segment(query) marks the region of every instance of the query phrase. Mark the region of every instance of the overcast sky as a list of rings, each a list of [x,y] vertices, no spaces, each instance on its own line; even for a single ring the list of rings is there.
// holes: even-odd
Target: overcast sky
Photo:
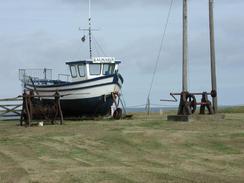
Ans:
[[[0,20],[1,24],[0,35],[0,80],[1,84],[0,97],[13,97],[21,94],[21,85],[18,79],[18,68],[53,68],[53,78],[57,78],[56,73],[68,73],[65,62],[88,58],[88,47],[79,40],[85,34],[79,28],[87,28],[88,8],[88,0],[9,0],[0,2]],[[158,52],[169,7],[171,0],[92,0],[92,13],[93,27],[100,30],[94,33],[95,38],[107,56],[113,56],[122,61],[120,71],[125,80],[123,91],[128,106],[145,104]],[[244,104],[244,84],[243,80],[244,74],[244,10],[244,0],[215,0],[215,17],[216,49],[219,101],[220,105],[235,105]],[[168,103],[162,103],[159,99],[168,98],[170,92],[181,92],[182,36],[182,0],[175,0],[171,14],[164,44],[151,96],[152,104],[168,105]],[[189,60],[190,64],[189,71],[189,90],[193,92],[211,91],[208,14],[208,0],[189,0]],[[104,56],[99,48],[94,51],[95,56]]]

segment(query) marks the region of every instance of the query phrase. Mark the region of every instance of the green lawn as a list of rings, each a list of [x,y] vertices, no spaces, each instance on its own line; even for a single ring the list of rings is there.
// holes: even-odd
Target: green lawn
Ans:
[[[93,183],[102,182],[114,182],[118,183],[131,182],[180,182],[229,182],[233,183],[244,182],[244,113],[226,114],[226,119],[218,121],[196,121],[185,123],[167,122],[164,117],[155,114],[149,118],[141,114],[135,116],[133,120],[110,121],[112,120],[72,122],[67,120],[63,126],[54,126],[34,127],[28,128],[16,126],[16,122],[0,122],[0,182],[49,182],[89,182]]]
[[[232,107],[224,107],[220,108],[220,112],[225,113],[244,113],[244,106],[234,106]]]

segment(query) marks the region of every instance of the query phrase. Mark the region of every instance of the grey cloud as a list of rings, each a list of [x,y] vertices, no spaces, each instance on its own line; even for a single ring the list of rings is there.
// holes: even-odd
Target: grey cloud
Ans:
[[[25,17],[21,14],[22,10],[15,7],[18,11],[12,18],[11,21],[7,20],[0,32],[0,51],[1,75],[0,82],[5,84],[8,89],[7,91],[0,91],[1,98],[6,93],[12,96],[19,94],[16,90],[20,85],[17,79],[18,75],[16,71],[20,68],[33,67],[49,67],[61,72],[66,69],[64,62],[68,60],[79,59],[87,51],[86,48],[81,49],[80,34],[72,31],[77,31],[81,19],[86,21],[86,7],[88,1],[68,0],[56,0],[56,2],[63,2],[46,9],[50,1],[43,3],[41,11],[36,3],[33,11],[40,10],[40,14],[35,14],[35,17],[42,17],[43,21],[29,19],[29,15],[33,16],[30,3],[21,5],[21,7],[28,7],[29,13]],[[101,10],[94,21],[103,26],[102,31],[98,32],[96,37],[103,47],[108,49],[109,55],[122,59],[121,72],[124,74],[125,80],[124,90],[127,94],[129,103],[135,104],[145,100],[148,85],[151,79],[151,75],[158,52],[160,41],[162,34],[162,28],[165,21],[165,13],[168,7],[162,5],[169,5],[170,0],[164,1],[137,0],[133,1],[125,0],[111,1],[107,0],[103,1],[94,0],[94,9],[100,8]],[[244,6],[243,0],[216,0],[215,12],[216,26],[216,46],[218,69],[218,74],[221,99],[221,103],[232,103],[228,98],[228,101],[223,97],[231,92],[229,88],[233,89],[244,90],[243,85],[240,84],[240,78],[244,71],[243,62],[243,52],[242,48],[244,43],[243,33],[244,29],[242,10]],[[191,1],[190,33],[190,61],[191,89],[197,91],[209,88],[209,76],[201,73],[209,70],[209,41],[208,32],[207,1],[197,0]],[[182,50],[181,49],[182,40],[181,33],[181,7],[179,6],[173,10],[163,51],[160,58],[160,62],[153,92],[155,100],[158,100],[169,93],[169,90],[180,90]],[[104,11],[104,8],[112,9],[125,8],[118,13]],[[135,83],[140,86],[140,95],[135,100],[134,94],[138,92],[134,87]],[[4,23],[4,17],[12,16],[6,12],[12,12],[7,8],[4,16],[0,17]],[[68,4],[75,7],[75,11],[68,6]],[[37,30],[43,30],[43,26],[46,32],[37,32]],[[23,26],[23,18],[26,18],[25,26]],[[242,102],[235,99],[233,103]],[[150,6],[151,13],[146,8]],[[175,0],[177,4],[182,0]],[[60,21],[63,24],[54,24]],[[53,11],[59,12],[53,15]],[[70,29],[66,27],[74,26]],[[8,7],[12,7],[11,3]],[[201,5],[205,5],[204,9]],[[22,2],[29,2],[26,0]],[[230,9],[233,11],[226,11]],[[57,29],[55,25],[59,26]],[[17,27],[21,29],[14,29]]]
[[[146,8],[147,5],[148,6],[152,6],[165,5],[169,4],[171,0],[133,0],[115,0],[117,1],[111,0],[92,0],[92,5],[102,7],[108,9],[114,8],[119,9],[128,7],[133,6],[142,7]],[[84,1],[85,0],[59,0],[64,3],[76,5],[79,4],[86,5],[88,4],[88,0]],[[178,4],[179,1],[177,0],[174,2]],[[147,11],[146,9],[144,10]]]
[[[93,0],[91,1],[93,5],[109,8],[114,7],[118,8],[129,7],[133,5],[135,5],[139,7],[142,6],[145,8],[145,12],[146,11],[146,7],[144,6],[156,6],[163,5],[161,6],[167,5],[172,1],[170,0],[114,0]],[[215,3],[218,4],[238,4],[244,2],[241,0],[232,0],[234,1],[228,0],[215,0]],[[88,4],[88,0],[58,0],[64,3],[71,4]],[[203,1],[201,0],[189,0],[190,3],[197,3]],[[182,0],[174,0],[174,4],[178,4],[177,5],[182,3]],[[206,3],[208,3],[208,0],[206,0]]]
[[[0,83],[7,83],[8,93],[5,89],[0,91],[0,96],[2,97],[6,95],[9,97],[12,96],[17,96],[20,92],[20,83],[18,80],[18,70],[21,68],[25,69],[36,68],[47,68],[54,69],[54,78],[56,79],[58,73],[68,73],[68,70],[65,64],[66,61],[72,60],[80,58],[80,44],[79,39],[77,42],[72,40],[60,40],[53,38],[56,37],[47,33],[42,33],[38,32],[27,36],[17,37],[19,36],[5,36],[7,37],[0,36],[1,43],[0,46],[0,56],[1,72]],[[15,89],[18,88],[18,90]]]

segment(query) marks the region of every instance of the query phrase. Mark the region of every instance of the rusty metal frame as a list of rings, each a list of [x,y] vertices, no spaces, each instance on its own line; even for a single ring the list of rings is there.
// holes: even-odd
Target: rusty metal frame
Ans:
[[[43,114],[44,114],[45,118],[49,118],[48,114],[46,113],[51,112],[55,114],[51,120],[51,123],[54,124],[54,122],[57,118],[59,115],[60,125],[64,124],[63,123],[63,115],[60,103],[60,97],[63,97],[59,95],[58,91],[53,95],[39,95],[35,96],[33,91],[30,91],[28,94],[25,90],[23,94],[24,95],[18,96],[23,98],[22,111],[21,113],[20,124],[22,126],[24,121],[26,127],[27,126],[31,126],[32,124],[32,120],[36,117],[34,116],[39,116]],[[34,104],[34,99],[36,98],[40,99],[41,98],[46,98],[48,97],[54,97],[54,103],[47,107],[49,108],[45,108],[42,104],[39,106],[37,105],[36,107]]]

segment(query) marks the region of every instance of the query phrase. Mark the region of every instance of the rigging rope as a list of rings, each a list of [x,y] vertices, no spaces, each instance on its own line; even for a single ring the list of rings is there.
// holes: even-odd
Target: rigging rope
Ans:
[[[99,50],[97,48],[96,44],[93,44],[95,49],[93,50],[95,50],[95,54],[93,54],[99,56],[100,54]]]
[[[104,50],[96,39],[94,35],[92,35],[93,38],[95,42],[94,42],[98,47],[101,51],[104,56],[106,56],[107,55]]]
[[[155,77],[159,63],[159,61],[163,47],[165,39],[167,29],[171,13],[173,4],[174,2],[174,0],[171,0],[171,1],[167,17],[165,26],[164,27],[163,35],[161,41],[159,50],[156,61],[155,67],[153,72],[152,79],[151,81],[149,90],[148,95],[148,100],[147,104],[150,100],[150,97],[153,85],[155,78]],[[149,105],[148,107],[150,107]]]

